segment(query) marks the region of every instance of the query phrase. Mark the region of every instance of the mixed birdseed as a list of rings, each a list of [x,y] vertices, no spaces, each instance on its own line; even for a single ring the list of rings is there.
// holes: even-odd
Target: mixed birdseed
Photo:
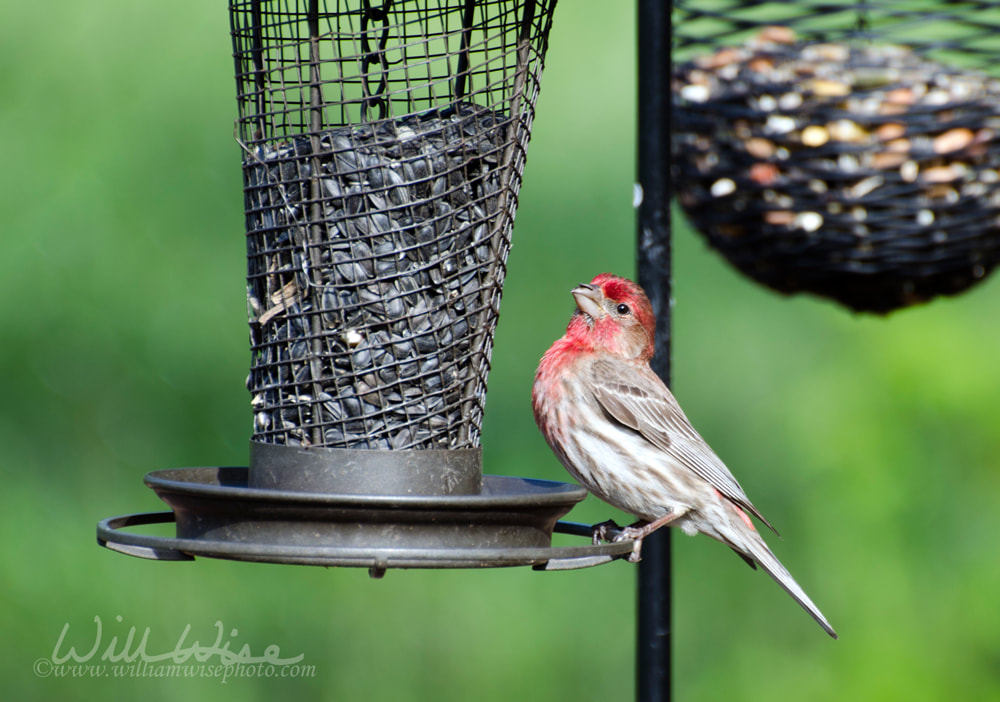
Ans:
[[[831,297],[855,309],[882,312],[938,295],[957,292],[982,279],[1000,261],[1000,80],[942,65],[904,47],[866,43],[801,43],[787,27],[769,27],[741,46],[722,48],[674,67],[674,180],[679,204],[708,241],[746,274],[783,292],[807,291]]]

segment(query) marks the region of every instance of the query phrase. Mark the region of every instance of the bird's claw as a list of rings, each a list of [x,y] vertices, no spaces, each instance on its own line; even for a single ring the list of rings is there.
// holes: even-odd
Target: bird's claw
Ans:
[[[634,540],[633,548],[626,558],[628,562],[637,563],[641,558],[642,537],[646,535],[643,530],[634,526],[622,527],[612,520],[594,525],[592,529],[592,540],[594,545],[598,545],[603,542],[619,543],[627,540]]]
[[[641,559],[641,551],[643,540],[645,533],[643,529],[631,526],[621,529],[614,539],[615,543],[628,540],[633,540],[633,549],[625,559],[631,563],[638,563]]]
[[[622,530],[617,523],[612,520],[593,525],[592,530],[592,543],[596,546],[603,542],[607,542],[618,541],[618,537]]]

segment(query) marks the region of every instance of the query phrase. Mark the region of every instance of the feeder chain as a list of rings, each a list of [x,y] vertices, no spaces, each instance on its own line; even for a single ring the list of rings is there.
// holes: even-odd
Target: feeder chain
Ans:
[[[379,65],[381,69],[381,75],[376,92],[372,92],[370,84],[370,77],[371,73],[366,69],[362,75],[362,83],[364,95],[363,107],[365,121],[370,121],[369,109],[376,104],[379,110],[378,119],[386,119],[388,115],[388,101],[383,97],[388,87],[388,62],[385,55],[385,49],[388,42],[390,29],[389,20],[389,12],[393,0],[387,0],[381,8],[373,8],[368,0],[364,0],[363,5],[364,9],[361,20],[362,31],[360,36],[365,66]],[[369,30],[369,22],[380,22],[382,27],[378,41],[378,51],[372,51],[369,41],[369,32],[375,29]]]

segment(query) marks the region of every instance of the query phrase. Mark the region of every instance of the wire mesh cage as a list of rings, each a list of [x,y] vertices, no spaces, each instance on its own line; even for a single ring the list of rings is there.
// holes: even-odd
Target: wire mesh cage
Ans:
[[[692,223],[734,266],[757,281],[785,293],[808,292],[834,299],[855,310],[883,313],[944,294],[961,292],[981,280],[1000,262],[1000,151],[996,146],[1000,115],[1000,82],[994,77],[1000,54],[1000,2],[753,2],[722,0],[711,2],[674,2],[674,178],[677,200]]]
[[[345,449],[466,449],[478,447],[492,346],[518,194],[555,0],[435,0],[370,2],[366,0],[233,0],[230,5],[239,103],[238,137],[242,145],[248,261],[248,294],[252,355],[248,384],[252,398],[255,443]]]

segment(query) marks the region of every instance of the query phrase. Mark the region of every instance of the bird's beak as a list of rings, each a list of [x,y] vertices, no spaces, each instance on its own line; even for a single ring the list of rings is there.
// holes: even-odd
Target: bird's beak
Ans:
[[[592,319],[596,319],[600,317],[602,313],[602,309],[601,302],[603,298],[603,294],[600,289],[588,284],[581,284],[571,291],[576,303],[578,310]]]

